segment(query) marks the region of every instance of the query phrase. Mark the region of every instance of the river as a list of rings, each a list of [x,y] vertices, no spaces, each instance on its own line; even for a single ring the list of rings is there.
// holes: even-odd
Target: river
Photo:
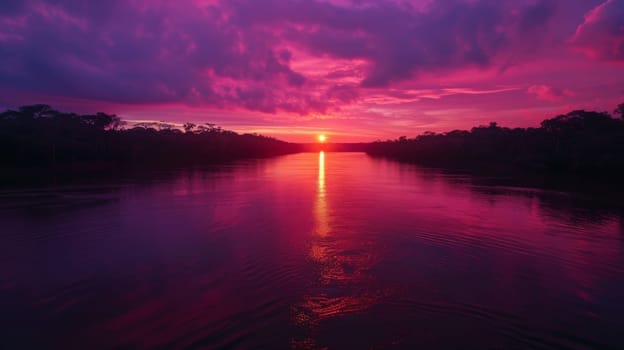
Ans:
[[[114,348],[308,349],[624,349],[624,229],[622,212],[581,195],[529,188],[494,185],[483,179],[448,174],[356,153],[304,153],[268,159],[235,162],[214,169],[161,172],[149,176],[65,185],[0,190],[0,349],[46,348],[105,349]]]

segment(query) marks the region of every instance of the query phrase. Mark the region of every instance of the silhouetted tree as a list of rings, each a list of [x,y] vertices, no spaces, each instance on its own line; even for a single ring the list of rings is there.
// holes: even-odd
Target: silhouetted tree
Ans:
[[[189,133],[193,132],[196,126],[194,123],[185,123],[184,125],[183,123],[183,128],[185,131],[185,132]]]
[[[99,112],[94,115],[84,115],[80,117],[84,122],[95,127],[96,128],[104,130],[105,129],[118,130],[123,124],[119,117],[115,115],[110,115],[103,113]]]
[[[614,114],[619,115],[620,115],[620,118],[624,119],[624,103],[622,103],[618,105],[614,111]]]

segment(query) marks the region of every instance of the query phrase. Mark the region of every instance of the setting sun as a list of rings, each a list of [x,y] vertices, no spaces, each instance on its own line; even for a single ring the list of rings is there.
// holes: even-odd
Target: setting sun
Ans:
[[[327,136],[322,134],[320,135],[318,135],[318,141],[322,143],[326,142],[327,138]]]

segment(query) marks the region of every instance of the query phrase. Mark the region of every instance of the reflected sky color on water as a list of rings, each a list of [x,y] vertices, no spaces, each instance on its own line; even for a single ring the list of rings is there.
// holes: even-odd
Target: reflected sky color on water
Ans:
[[[342,349],[347,348],[406,349],[421,348],[504,349],[617,349],[623,346],[621,331],[624,327],[624,232],[621,212],[597,200],[567,193],[488,185],[488,180],[448,175],[406,164],[370,158],[363,154],[320,152],[233,163],[216,170],[162,173],[119,181],[41,189],[3,190],[0,194],[0,348],[113,348]]]

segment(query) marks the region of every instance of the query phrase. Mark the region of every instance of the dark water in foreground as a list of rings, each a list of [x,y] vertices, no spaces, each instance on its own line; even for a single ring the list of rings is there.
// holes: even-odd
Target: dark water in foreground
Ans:
[[[442,174],[354,153],[305,154],[232,164],[218,171],[189,171],[105,184],[40,190],[0,191],[0,348],[72,348],[345,349],[524,349],[624,349],[624,227],[621,213],[565,193],[474,184],[473,179]]]

